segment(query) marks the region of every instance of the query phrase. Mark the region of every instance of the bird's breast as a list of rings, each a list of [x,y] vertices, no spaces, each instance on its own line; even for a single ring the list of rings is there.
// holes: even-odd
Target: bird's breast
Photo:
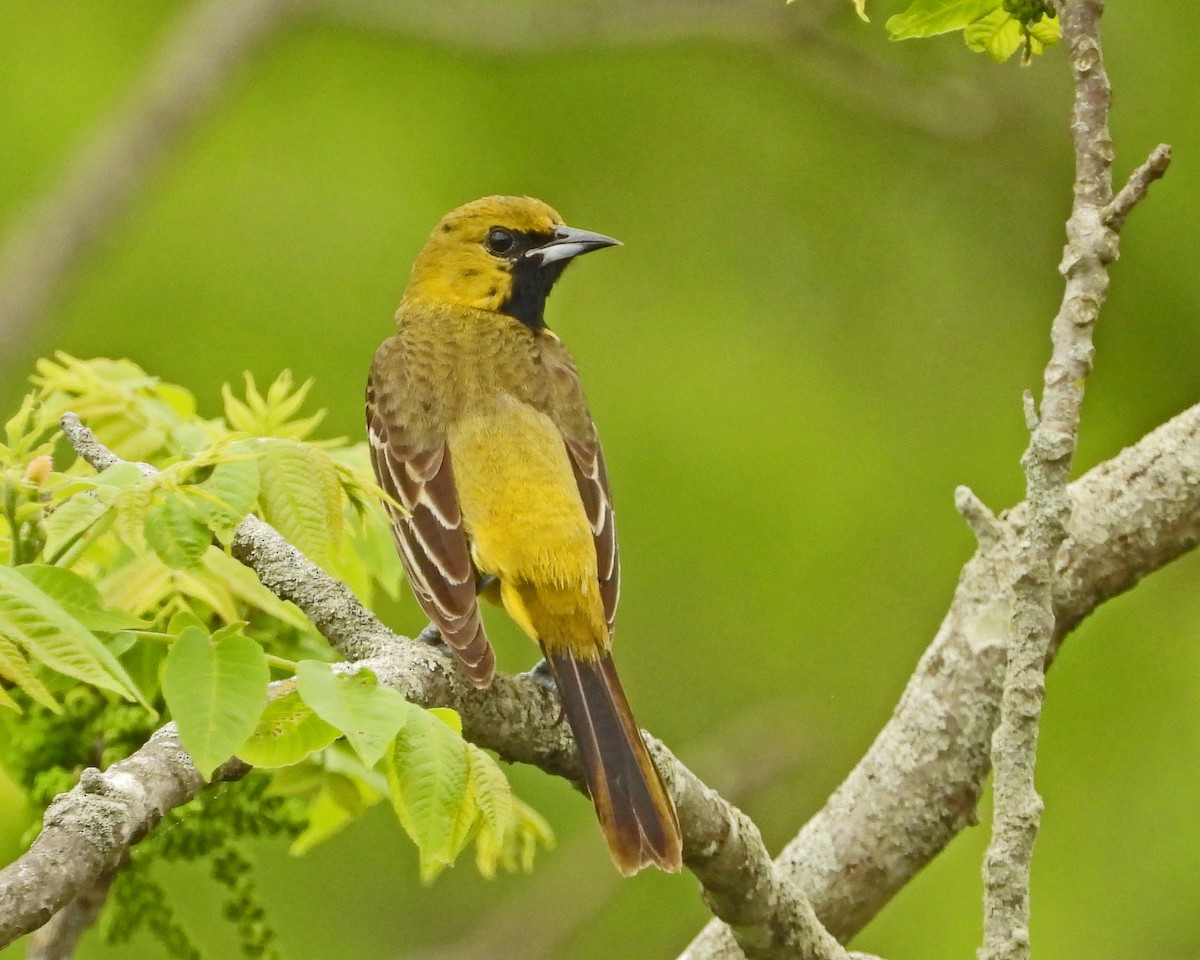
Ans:
[[[447,437],[464,524],[478,569],[506,580],[575,588],[597,582],[597,569],[594,543],[562,436],[550,417],[506,393],[476,401],[449,425]]]

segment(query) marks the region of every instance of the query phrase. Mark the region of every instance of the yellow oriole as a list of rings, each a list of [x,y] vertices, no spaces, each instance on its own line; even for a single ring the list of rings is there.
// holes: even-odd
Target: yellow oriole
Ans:
[[[572,357],[542,317],[548,292],[574,256],[617,244],[618,240],[567,226],[552,208],[532,198],[486,197],[453,210],[440,222],[419,254],[397,313],[398,330],[376,352],[369,377],[366,412],[373,465],[381,487],[406,510],[390,512],[394,539],[415,596],[475,687],[489,685],[495,660],[478,611],[477,594],[485,589],[529,636],[540,644],[579,748],[587,785],[614,861],[625,876],[650,863],[673,872],[681,866],[681,840],[676,812],[639,732],[609,655],[619,588],[619,565],[609,484],[603,454]]]

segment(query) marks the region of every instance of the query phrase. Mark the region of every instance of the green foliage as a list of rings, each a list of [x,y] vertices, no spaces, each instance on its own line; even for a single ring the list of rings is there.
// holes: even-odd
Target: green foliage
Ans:
[[[224,389],[224,418],[202,419],[189,392],[150,376],[129,361],[81,360],[61,354],[37,364],[36,388],[7,423],[0,451],[0,735],[0,763],[38,810],[73,784],[84,766],[105,766],[133,752],[166,717],[175,721],[182,743],[206,778],[234,754],[264,769],[247,785],[209,790],[138,847],[132,863],[116,880],[106,923],[110,940],[124,943],[140,928],[157,935],[172,956],[199,957],[150,872],[154,858],[209,860],[215,880],[230,890],[224,916],[234,925],[245,957],[278,957],[239,837],[287,834],[297,855],[332,836],[390,793],[402,823],[421,851],[421,877],[431,879],[475,839],[479,870],[528,869],[534,849],[551,841],[545,824],[515,799],[496,761],[464,740],[453,712],[420,710],[365,671],[338,673],[324,661],[334,656],[300,611],[271,593],[227,551],[237,526],[249,512],[261,515],[319,565],[349,583],[368,605],[380,588],[394,594],[401,575],[363,443],[308,440],[323,415],[300,415],[310,382],[296,387],[286,372],[261,393],[248,376],[244,399]],[[60,441],[58,418],[74,410],[103,443],[130,461],[96,473]]]
[[[906,10],[890,18],[885,26],[893,40],[927,37],[962,30],[967,47],[977,52],[985,52],[997,62],[1004,62],[1020,49],[1024,64],[1057,43],[1061,37],[1059,20],[1053,8],[1043,0],[915,0]]]
[[[269,672],[264,652],[256,642],[237,632],[211,638],[202,627],[190,625],[182,630],[171,645],[162,672],[162,687],[164,698],[177,725],[181,741],[202,773],[207,777],[236,751],[255,731],[264,708],[269,680]]]
[[[246,838],[266,838],[297,835],[303,827],[303,815],[297,802],[271,793],[269,776],[253,773],[240,782],[221,785],[198,796],[194,801],[168,813],[164,824],[131,852],[131,862],[117,875],[103,920],[104,937],[110,945],[127,945],[142,928],[153,935],[172,957],[202,960],[202,954],[176,916],[153,868],[157,863],[208,860],[214,881],[228,891],[221,913],[235,928],[242,957],[280,959],[282,955],[274,944],[277,935],[266,919],[264,908],[258,896],[254,866],[242,842]]]
[[[409,704],[396,692],[380,685],[372,672],[361,670],[352,675],[334,673],[327,664],[316,661],[303,661],[297,665],[296,675],[300,694],[320,718],[344,733],[365,766],[373,768],[388,750],[407,719]]]

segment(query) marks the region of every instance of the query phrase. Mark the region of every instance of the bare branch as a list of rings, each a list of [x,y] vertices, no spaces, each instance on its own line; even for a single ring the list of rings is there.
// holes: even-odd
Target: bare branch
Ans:
[[[1010,610],[997,594],[997,585],[1008,570],[1009,559],[981,550],[963,568],[950,609],[912,676],[892,716],[861,761],[776,861],[806,891],[824,925],[843,943],[849,940],[965,827],[976,824],[976,808],[989,768],[989,746],[998,717]],[[1055,653],[1063,638],[1103,602],[1131,588],[1145,576],[1200,544],[1200,408],[1197,404],[1070,485],[1072,528],[1055,564]],[[723,924],[713,920],[683,953],[685,960],[739,960],[738,947]],[[1006,519],[1019,534],[1028,522],[1028,506],[1022,503],[1007,513]]]
[[[84,889],[48,922],[31,935],[26,955],[27,960],[71,960],[80,937],[90,928],[97,918],[107,899],[109,890],[116,874],[115,869],[100,876],[96,881]]]
[[[986,549],[993,547],[1004,541],[1006,537],[1006,528],[968,486],[961,485],[955,489],[955,506],[972,531],[980,547]]]
[[[63,180],[8,231],[0,253],[0,339],[10,351],[17,347],[81,257],[92,247],[178,136],[220,92],[235,68],[303,0],[204,0],[183,14],[163,41],[140,83],[117,113],[75,157]]]
[[[1149,156],[1131,175],[1118,194],[1102,213],[1102,221],[1113,230],[1120,232],[1129,213],[1148,193],[1150,184],[1164,175],[1171,161],[1171,147],[1167,144],[1159,144]]]
[[[1060,270],[1066,280],[1062,303],[1051,327],[1052,354],[1044,372],[1041,404],[1033,416],[1025,399],[1031,440],[1022,460],[1027,486],[1028,522],[1013,554],[1012,570],[1000,583],[1000,594],[1012,597],[1012,619],[999,724],[992,743],[995,800],[992,837],[984,861],[984,940],[979,960],[1029,960],[1030,864],[1043,806],[1035,786],[1036,757],[1049,651],[1055,637],[1055,562],[1068,536],[1072,507],[1067,484],[1078,441],[1084,385],[1094,363],[1093,331],[1109,285],[1108,265],[1119,256],[1116,228],[1169,161],[1169,150],[1160,147],[1133,177],[1115,206],[1112,195],[1112,143],[1107,120],[1112,94],[1103,61],[1099,24],[1105,0],[1062,0],[1061,16],[1074,79],[1075,96],[1071,127],[1076,159],[1073,208],[1067,224],[1067,242]]]
[[[43,814],[43,829],[25,854],[0,872],[0,947],[37,928],[117,869],[130,848],[158,824],[167,811],[192,799],[206,784],[179,741],[174,724],[168,724],[132,755],[102,772],[93,768],[85,769],[76,788],[55,798]],[[213,781],[238,779],[250,768],[234,759],[215,771]]]

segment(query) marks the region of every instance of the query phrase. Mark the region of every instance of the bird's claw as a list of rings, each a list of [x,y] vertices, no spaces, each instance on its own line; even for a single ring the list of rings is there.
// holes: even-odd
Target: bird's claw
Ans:
[[[415,638],[416,640],[434,647],[446,648],[446,644],[438,628],[433,623],[429,623]]]
[[[543,659],[537,662],[530,670],[519,676],[530,680],[539,686],[558,696],[558,688],[547,661]]]

